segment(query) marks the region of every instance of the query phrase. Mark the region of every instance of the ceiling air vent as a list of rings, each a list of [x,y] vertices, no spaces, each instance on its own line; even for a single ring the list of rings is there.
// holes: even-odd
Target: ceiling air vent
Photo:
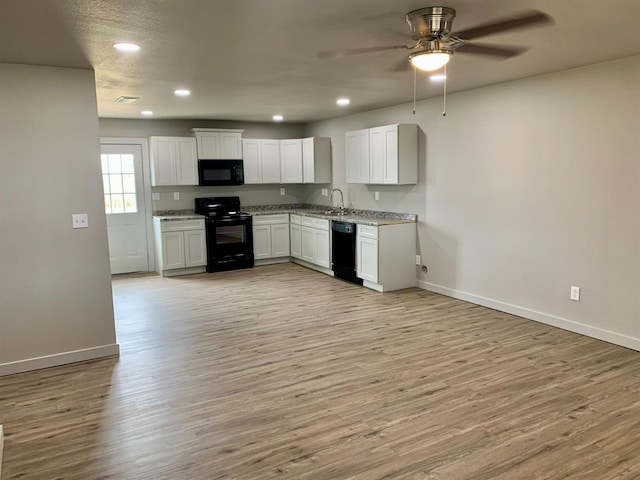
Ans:
[[[121,96],[117,98],[116,98],[115,102],[118,103],[123,103],[128,104],[133,103],[139,100],[141,98],[139,97],[125,96]]]

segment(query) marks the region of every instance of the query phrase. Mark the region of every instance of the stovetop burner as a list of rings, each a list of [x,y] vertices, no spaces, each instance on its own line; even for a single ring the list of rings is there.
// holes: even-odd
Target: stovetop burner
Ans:
[[[240,210],[240,201],[238,196],[229,196],[227,197],[203,197],[195,199],[195,213],[207,216],[208,217],[238,217],[243,214]]]

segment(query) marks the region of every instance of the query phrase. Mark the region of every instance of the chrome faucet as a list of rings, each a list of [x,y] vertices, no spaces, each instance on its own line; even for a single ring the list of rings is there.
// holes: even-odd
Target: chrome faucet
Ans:
[[[336,191],[340,193],[341,199],[340,203],[337,205],[341,212],[344,212],[344,198],[343,193],[339,188],[335,188],[331,190],[330,197],[329,199],[331,204],[333,204],[333,195]]]

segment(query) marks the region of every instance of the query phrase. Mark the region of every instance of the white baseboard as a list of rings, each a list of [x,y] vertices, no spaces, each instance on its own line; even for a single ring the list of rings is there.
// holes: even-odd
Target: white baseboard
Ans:
[[[2,478],[2,464],[3,458],[4,438],[3,427],[4,426],[0,425],[0,478]]]
[[[119,344],[111,344],[85,349],[60,353],[52,355],[33,358],[12,362],[0,364],[0,376],[2,376],[61,365],[89,360],[98,358],[119,355]]]
[[[532,310],[484,297],[456,290],[431,283],[417,280],[416,285],[420,288],[437,293],[493,309],[525,318],[601,340],[635,350],[640,351],[640,338],[632,337],[604,329],[583,324],[578,322]]]

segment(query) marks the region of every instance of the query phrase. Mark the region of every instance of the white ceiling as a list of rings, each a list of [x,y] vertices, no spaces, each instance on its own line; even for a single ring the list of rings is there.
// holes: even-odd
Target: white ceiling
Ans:
[[[94,67],[96,74],[98,109],[100,117],[140,118],[140,110],[152,109],[156,118],[173,118],[268,121],[275,112],[284,115],[285,121],[301,123],[411,101],[413,92],[413,72],[394,73],[387,71],[407,53],[398,50],[321,61],[316,52],[411,42],[403,14],[414,9],[437,4],[419,0],[0,0],[0,62],[85,68]],[[457,53],[450,62],[448,91],[453,92],[628,56],[640,54],[640,0],[453,0],[442,5],[457,9],[453,31],[535,8],[553,16],[555,25],[483,38],[482,43],[529,45],[531,50],[517,58],[501,61]],[[429,84],[425,73],[418,75],[418,99],[441,95],[442,85]],[[124,55],[112,49],[113,42],[130,40],[143,46],[139,53]],[[139,96],[141,101],[128,105],[113,102],[119,96]],[[172,92],[180,86],[192,90],[191,98],[176,98]],[[348,96],[353,104],[345,110],[334,105],[339,96]]]

